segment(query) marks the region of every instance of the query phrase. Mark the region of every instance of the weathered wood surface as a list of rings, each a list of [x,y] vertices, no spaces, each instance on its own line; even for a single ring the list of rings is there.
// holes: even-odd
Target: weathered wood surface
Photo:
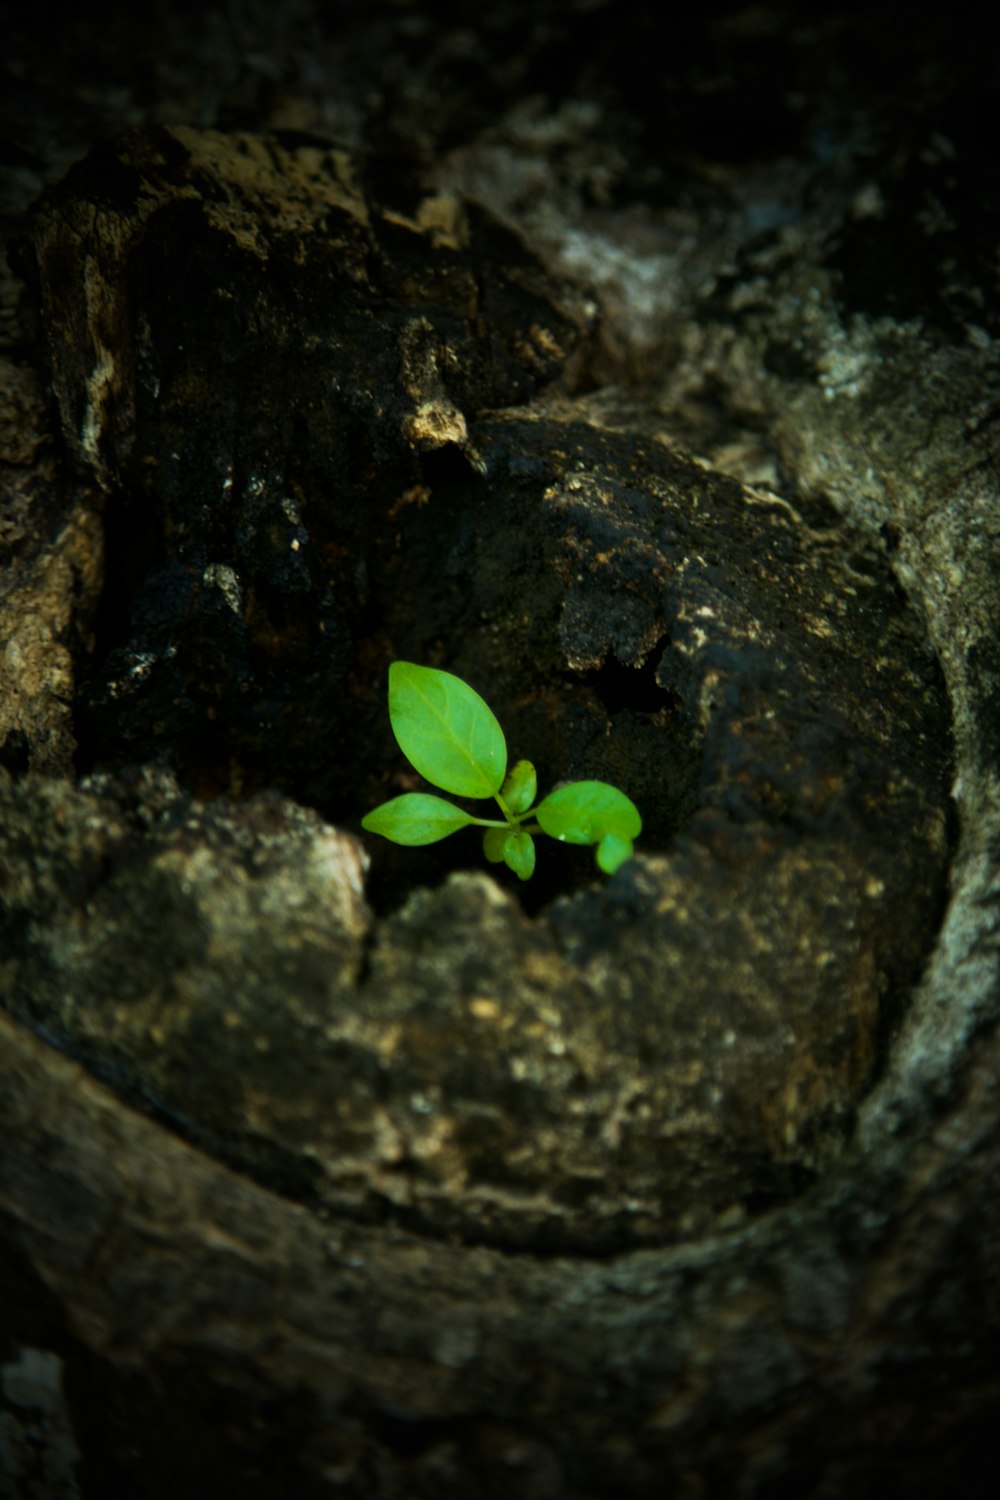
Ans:
[[[250,88],[239,125],[192,105],[173,30],[137,53],[157,107],[125,107],[100,52],[89,89],[109,125],[154,121],[89,154],[33,216],[24,214],[100,132],[54,102],[43,131],[8,90],[6,116],[24,151],[12,180],[0,420],[4,468],[0,831],[0,1494],[993,1495],[992,1429],[1000,1403],[996,527],[997,406],[989,220],[977,217],[981,143],[960,115],[887,146],[888,96],[870,105],[876,162],[844,135],[834,100],[812,114],[841,141],[835,170],[809,147],[738,174],[718,135],[715,175],[647,142],[634,163],[585,111],[553,111],[547,134],[517,113],[518,70],[503,59],[514,43],[501,11],[492,55],[447,30],[372,17],[392,103],[371,117],[358,32],[330,32],[318,94],[294,40],[247,11],[284,82],[268,100],[235,35],[186,41],[192,56],[229,58],[231,98]],[[379,679],[392,655],[475,677],[548,777],[601,773],[628,785],[648,815],[642,858],[595,888],[585,865],[547,870],[523,910],[516,893],[458,862],[393,861],[356,840],[358,818],[396,772]],[[415,58],[507,79],[484,113],[427,87]],[[29,30],[14,35],[7,75],[66,78]],[[719,31],[732,94],[761,82]],[[893,280],[883,265],[900,242],[921,275]],[[938,80],[958,94],[966,58],[958,47]],[[510,55],[552,60],[533,29]],[[388,147],[410,130],[424,168]]]

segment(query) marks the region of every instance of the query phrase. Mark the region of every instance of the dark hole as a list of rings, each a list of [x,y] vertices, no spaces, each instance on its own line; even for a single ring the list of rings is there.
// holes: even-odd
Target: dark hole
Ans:
[[[609,715],[613,716],[627,710],[638,713],[653,714],[664,709],[676,709],[680,706],[678,700],[665,692],[657,680],[657,669],[670,641],[663,636],[640,667],[624,665],[611,655],[599,667],[581,674],[580,680],[594,690]]]
[[[9,731],[0,746],[0,764],[13,776],[23,775],[29,769],[29,742],[24,732],[18,728]]]

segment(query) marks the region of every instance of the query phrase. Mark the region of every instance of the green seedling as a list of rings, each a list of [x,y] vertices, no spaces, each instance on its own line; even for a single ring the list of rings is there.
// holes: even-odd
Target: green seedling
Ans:
[[[362,820],[362,828],[405,846],[432,844],[469,825],[484,828],[483,849],[489,862],[506,864],[521,880],[529,879],[535,868],[534,836],[541,833],[571,844],[594,845],[597,867],[610,875],[633,853],[633,841],[641,831],[641,817],[631,800],[612,785],[593,780],[565,783],[536,804],[537,780],[532,763],[521,759],[507,772],[507,743],[498,721],[484,700],[464,681],[450,673],[397,660],[389,668],[389,715],[396,741],[414,768],[432,785],[450,794],[477,799],[494,798],[503,820],[478,817],[443,798],[427,793],[405,793],[377,807]]]

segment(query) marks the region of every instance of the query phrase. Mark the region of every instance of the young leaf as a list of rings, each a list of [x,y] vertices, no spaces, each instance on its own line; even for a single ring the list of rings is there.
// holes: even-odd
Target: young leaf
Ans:
[[[534,841],[530,835],[512,828],[489,828],[483,836],[483,848],[486,858],[492,863],[504,863],[523,880],[529,879],[535,868],[535,852]]]
[[[507,835],[503,848],[503,858],[508,867],[522,880],[530,879],[535,867],[535,848],[533,839],[529,834],[522,832],[512,832]]]
[[[438,841],[472,822],[472,817],[461,809],[441,798],[425,793],[406,793],[380,805],[362,819],[362,828],[404,846],[420,846]]]
[[[605,874],[612,875],[633,853],[633,845],[631,841],[613,833],[608,833],[601,840],[597,847],[595,857],[598,866]]]
[[[452,674],[398,660],[389,667],[389,712],[393,731],[401,749],[416,770],[434,785],[454,794],[481,798],[495,795],[503,783],[507,759],[506,742],[498,721],[482,698],[462,680]]]
[[[627,796],[611,785],[598,781],[581,781],[568,784],[555,790],[539,804],[535,814],[543,831],[559,840],[576,844],[600,843],[608,834],[627,842],[633,840],[641,831],[641,819],[637,809]]]
[[[537,779],[535,769],[530,761],[520,760],[515,765],[506,778],[500,795],[512,814],[517,815],[525,812],[531,807],[537,792]]]
[[[504,862],[505,858],[504,848],[510,833],[510,829],[506,827],[491,827],[486,830],[483,837],[483,849],[486,859],[493,864]]]

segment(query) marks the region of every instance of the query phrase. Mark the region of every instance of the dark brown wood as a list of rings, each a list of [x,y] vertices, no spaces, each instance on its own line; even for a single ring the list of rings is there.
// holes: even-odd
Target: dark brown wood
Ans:
[[[0,1497],[192,1496],[573,1497],[993,1498],[1000,1385],[1000,968],[997,961],[997,401],[992,160],[968,102],[983,90],[971,39],[919,16],[890,46],[870,18],[837,11],[819,41],[766,11],[705,19],[658,37],[646,7],[567,5],[463,21],[389,5],[332,18],[307,5],[212,13],[204,27],[175,10],[49,28],[22,12],[5,29],[0,115],[8,148],[0,341]],[[394,655],[432,660],[473,679],[544,776],[601,774],[632,789],[647,819],[639,859],[606,884],[560,849],[527,890],[497,884],[471,844],[396,856],[358,840],[360,816],[401,774],[385,719],[382,675]]]

